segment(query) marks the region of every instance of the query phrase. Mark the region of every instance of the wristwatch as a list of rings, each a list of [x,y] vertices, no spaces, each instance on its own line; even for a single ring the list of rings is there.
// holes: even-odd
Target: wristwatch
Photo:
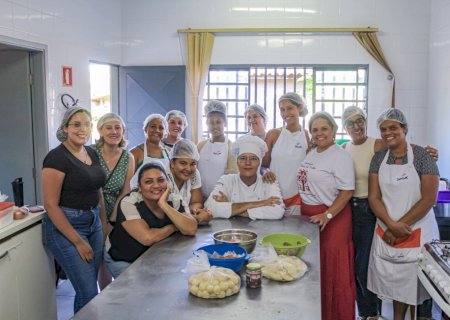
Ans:
[[[333,218],[333,214],[331,212],[327,211],[325,213],[327,219],[330,220]]]

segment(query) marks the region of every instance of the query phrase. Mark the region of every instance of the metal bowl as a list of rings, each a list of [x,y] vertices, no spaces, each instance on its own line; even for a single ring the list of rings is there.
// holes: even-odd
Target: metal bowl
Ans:
[[[224,243],[235,244],[245,249],[249,254],[253,251],[255,247],[257,238],[257,234],[251,231],[243,229],[225,229],[227,230],[222,230],[214,233],[213,236],[215,244]]]

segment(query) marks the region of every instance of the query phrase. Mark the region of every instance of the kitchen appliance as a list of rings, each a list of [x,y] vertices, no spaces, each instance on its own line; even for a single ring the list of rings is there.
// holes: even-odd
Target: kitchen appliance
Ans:
[[[426,243],[422,248],[418,258],[418,273],[419,279],[422,284],[435,302],[446,315],[450,317],[450,241],[433,240],[433,241]]]
[[[437,201],[433,208],[438,225],[440,234],[440,238],[444,240],[450,240],[450,191],[446,190],[442,190],[438,192]]]

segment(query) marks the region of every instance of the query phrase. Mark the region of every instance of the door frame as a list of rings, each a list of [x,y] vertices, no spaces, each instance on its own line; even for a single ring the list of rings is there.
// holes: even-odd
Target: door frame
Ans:
[[[0,35],[0,47],[15,50],[28,51],[30,60],[30,68],[33,75],[31,82],[31,116],[33,139],[34,169],[35,197],[37,204],[43,204],[42,181],[40,171],[42,166],[43,160],[49,150],[48,129],[47,104],[46,86],[47,82],[47,47],[46,45],[8,37]]]

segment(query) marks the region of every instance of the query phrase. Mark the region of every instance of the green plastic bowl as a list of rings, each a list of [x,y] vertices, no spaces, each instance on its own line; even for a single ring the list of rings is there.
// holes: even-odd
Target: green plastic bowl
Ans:
[[[271,243],[278,255],[295,256],[300,258],[303,254],[306,248],[311,242],[309,239],[304,236],[295,234],[271,234],[264,237],[260,242],[262,244]]]

